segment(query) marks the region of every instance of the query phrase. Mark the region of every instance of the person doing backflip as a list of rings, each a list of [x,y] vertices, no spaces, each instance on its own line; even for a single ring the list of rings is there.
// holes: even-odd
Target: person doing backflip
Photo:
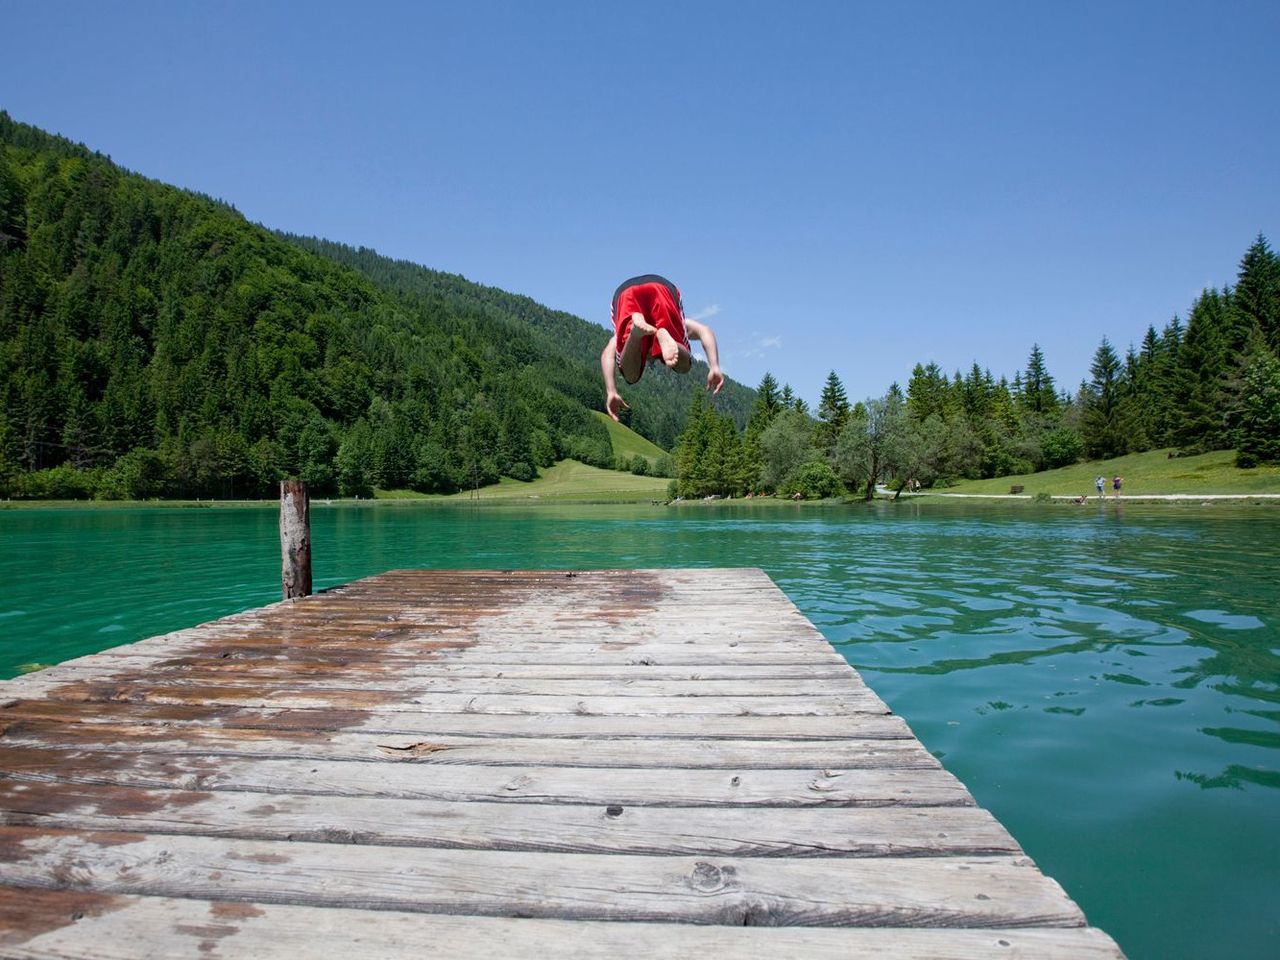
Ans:
[[[638,382],[643,374],[646,364],[658,360],[674,372],[687,373],[692,364],[690,339],[697,339],[702,343],[709,367],[706,388],[718,394],[725,380],[719,367],[717,344],[712,330],[705,324],[685,318],[679,290],[670,280],[651,274],[631,278],[623,282],[614,293],[612,303],[614,332],[601,353],[601,365],[606,391],[606,413],[617,422],[620,410],[630,408],[617,391],[616,370],[629,385]]]

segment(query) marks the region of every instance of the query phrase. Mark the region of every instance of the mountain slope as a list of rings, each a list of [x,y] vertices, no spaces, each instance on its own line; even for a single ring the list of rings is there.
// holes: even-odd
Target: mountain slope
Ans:
[[[268,493],[283,474],[300,475],[322,492],[361,493],[377,487],[447,492],[510,477],[523,478],[565,456],[607,467],[614,460],[607,431],[590,412],[603,404],[598,369],[546,329],[551,313],[527,300],[453,279],[434,290],[421,282],[389,284],[251,224],[227,204],[132,174],[83,146],[16,122],[0,111],[0,493],[39,496],[241,496]],[[678,426],[684,399],[674,394],[656,416]],[[557,316],[553,321],[585,334],[586,321]],[[510,300],[535,321],[503,305]]]

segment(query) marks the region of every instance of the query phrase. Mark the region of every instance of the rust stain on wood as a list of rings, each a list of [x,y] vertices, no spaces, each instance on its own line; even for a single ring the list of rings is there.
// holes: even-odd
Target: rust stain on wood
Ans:
[[[49,891],[37,889],[19,889],[11,887],[0,887],[0,946],[21,946],[36,937],[82,921],[88,921],[126,905],[131,898],[91,891]]]
[[[212,902],[210,906],[210,913],[213,919],[224,921],[238,921],[265,916],[266,912],[261,908],[252,904],[235,902]]]
[[[113,788],[109,793],[85,788],[78,784],[54,781],[0,779],[0,810],[8,822],[37,822],[42,817],[73,812],[109,818],[122,818],[177,811],[209,799],[214,794],[202,791],[160,790],[122,786]]]
[[[144,842],[145,838],[142,834],[120,831],[93,831],[82,834],[82,839],[87,842],[99,847],[119,847]]]
[[[282,853],[245,853],[233,851],[227,854],[228,859],[244,862],[266,865],[278,865],[290,863],[292,858]]]

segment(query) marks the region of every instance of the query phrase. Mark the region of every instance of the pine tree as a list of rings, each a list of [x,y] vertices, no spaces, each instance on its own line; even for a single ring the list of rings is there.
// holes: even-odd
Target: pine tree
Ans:
[[[1191,309],[1184,338],[1179,349],[1177,369],[1174,376],[1174,396],[1178,413],[1172,438],[1184,452],[1202,452],[1229,446],[1226,403],[1228,367],[1228,344],[1231,336],[1226,297],[1216,289],[1204,290]]]
[[[1129,376],[1129,388],[1126,400],[1126,420],[1133,425],[1135,437],[1132,450],[1144,450],[1164,445],[1166,410],[1168,398],[1165,386],[1161,380],[1161,367],[1162,345],[1154,327],[1150,324],[1136,353],[1131,347],[1128,363],[1131,369]]]
[[[1234,289],[1233,304],[1251,326],[1256,326],[1272,351],[1280,352],[1280,259],[1270,248],[1264,236],[1260,232],[1240,262],[1237,283]]]
[[[916,364],[908,384],[907,395],[907,403],[910,414],[916,420],[921,422],[935,415],[944,420],[949,419],[953,409],[950,400],[950,388],[947,378],[936,363],[931,361],[926,365]]]
[[[766,371],[757,389],[756,397],[746,427],[740,459],[740,481],[744,490],[754,491],[758,486],[762,464],[760,438],[764,432],[783,409],[783,405],[776,380]]]
[[[1176,394],[1179,359],[1185,329],[1180,318],[1175,315],[1163,329],[1157,338],[1149,382],[1150,397],[1154,411],[1153,441],[1157,446],[1164,447],[1173,445],[1175,432],[1180,418],[1176,402]]]
[[[994,382],[989,370],[984,371],[975,360],[967,376],[958,381],[961,400],[961,407],[966,416],[974,423],[979,423],[987,418]]]
[[[1149,325],[1143,339],[1140,351],[1141,358],[1144,363],[1150,365],[1154,364],[1159,353],[1160,347],[1159,337],[1153,325]]]
[[[1013,393],[1006,378],[1002,377],[991,389],[988,413],[989,417],[1004,426],[1007,430],[1013,431],[1018,428]]]
[[[816,447],[825,455],[830,456],[836,441],[850,413],[850,405],[844,387],[836,373],[833,369],[828,376],[822,392],[818,409],[818,424],[815,429],[814,440]]]
[[[1122,365],[1108,339],[1104,337],[1095,354],[1090,370],[1092,379],[1084,389],[1084,408],[1082,418],[1082,430],[1086,453],[1090,458],[1103,459],[1121,455],[1126,452],[1126,439],[1122,429],[1120,404],[1123,388]]]
[[[1033,344],[1023,379],[1020,402],[1022,408],[1038,416],[1046,417],[1058,414],[1058,400],[1054,380],[1048,371],[1043,354],[1038,344]]]
[[[703,473],[705,480],[702,490],[703,495],[731,496],[743,493],[746,487],[741,483],[742,467],[742,443],[732,419],[709,411],[705,426],[708,437],[704,455]]]
[[[1126,452],[1142,452],[1152,448],[1155,429],[1154,417],[1155,408],[1149,395],[1148,380],[1149,367],[1143,355],[1131,344],[1126,353],[1123,370],[1123,381],[1120,402],[1120,420],[1126,435]]]
[[[756,396],[751,415],[752,419],[759,419],[763,426],[767,426],[768,421],[782,409],[784,404],[780,397],[777,381],[770,373],[766,371],[756,389]]]
[[[704,398],[704,394],[700,391],[694,394],[689,410],[685,430],[677,440],[675,463],[677,490],[679,496],[687,498],[705,496],[710,485],[708,449],[711,444],[714,414]]]

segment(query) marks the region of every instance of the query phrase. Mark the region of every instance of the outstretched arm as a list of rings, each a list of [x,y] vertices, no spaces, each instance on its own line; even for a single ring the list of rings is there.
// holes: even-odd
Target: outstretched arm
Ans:
[[[611,336],[601,355],[601,366],[606,392],[606,413],[615,421],[620,422],[618,413],[622,409],[631,409],[617,391],[615,375],[616,358],[616,348],[615,339]]]
[[[723,386],[724,378],[719,366],[717,342],[714,334],[710,327],[699,321],[685,320],[686,331],[691,338],[697,339],[702,343],[710,369],[707,379],[707,388],[717,395]]]

